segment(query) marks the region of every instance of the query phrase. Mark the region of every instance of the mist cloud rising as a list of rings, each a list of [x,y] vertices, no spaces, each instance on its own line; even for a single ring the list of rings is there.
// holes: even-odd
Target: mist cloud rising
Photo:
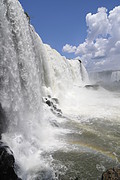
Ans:
[[[76,54],[74,55],[80,57],[86,66],[89,70],[113,69],[120,69],[120,6],[116,7],[112,10],[108,12],[107,13],[107,9],[103,7],[99,8],[96,14],[92,14],[90,13],[86,15],[86,22],[88,29],[87,31],[88,33],[87,37],[83,43],[78,45],[78,47],[67,44],[63,47],[63,52],[72,53]]]

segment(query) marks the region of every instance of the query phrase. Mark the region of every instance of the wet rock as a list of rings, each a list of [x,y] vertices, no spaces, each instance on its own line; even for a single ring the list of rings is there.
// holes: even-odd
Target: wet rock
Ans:
[[[48,98],[51,98],[51,95],[48,95]]]
[[[58,123],[55,121],[50,121],[51,125],[54,127],[59,127]]]
[[[109,169],[105,172],[103,173],[102,178],[101,180],[120,180],[120,169],[118,168],[112,168],[110,169]]]
[[[63,116],[62,115],[62,113],[61,109],[57,109],[56,112],[59,117]]]
[[[99,87],[99,85],[95,84],[91,85],[85,85],[85,88],[90,89],[92,89],[97,90]]]
[[[53,102],[54,100],[56,104],[59,104],[59,102],[57,98],[52,98]]]
[[[13,154],[13,153],[8,146],[4,144],[4,143],[0,141],[0,180],[21,180],[16,174],[14,168],[15,160]]]
[[[57,112],[62,113],[61,109],[57,109]]]
[[[49,106],[52,106],[53,104],[53,103],[50,98],[46,97],[43,97],[42,99],[44,103],[45,103]]]
[[[1,134],[5,132],[7,128],[7,119],[5,113],[5,112],[2,107],[1,102],[0,105],[0,140],[1,138]]]
[[[54,111],[55,110],[57,110],[57,106],[53,104]]]
[[[49,100],[46,100],[46,104],[49,106],[53,105],[51,104],[53,103]]]
[[[57,98],[52,98],[49,94],[48,97],[44,97],[42,98],[43,102],[47,104],[47,105],[51,107],[51,110],[54,114],[58,116],[62,116],[62,112],[61,109],[58,108],[59,102]]]
[[[30,23],[30,17],[27,12],[24,12],[27,18],[29,23]]]
[[[81,63],[83,62],[79,59],[78,61]]]

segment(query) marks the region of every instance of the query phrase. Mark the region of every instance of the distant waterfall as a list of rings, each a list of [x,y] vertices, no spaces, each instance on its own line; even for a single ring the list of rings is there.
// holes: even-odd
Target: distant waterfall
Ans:
[[[96,72],[92,72],[90,73],[91,79],[95,81],[100,82],[100,81],[108,84],[109,83],[116,82],[120,82],[120,71],[118,70],[114,71],[116,70],[105,70],[107,71]]]
[[[112,71],[111,77],[111,81],[116,82],[120,82],[120,71],[114,71],[113,73]]]

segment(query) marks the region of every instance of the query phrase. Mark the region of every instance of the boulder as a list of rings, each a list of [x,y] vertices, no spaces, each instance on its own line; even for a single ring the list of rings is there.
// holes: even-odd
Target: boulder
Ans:
[[[51,104],[53,103],[49,100],[46,100],[46,104],[49,106],[53,105]]]
[[[27,18],[29,23],[30,23],[30,17],[27,12],[24,12]]]
[[[62,113],[61,109],[58,108],[59,104],[59,100],[56,98],[54,97],[53,99],[49,94],[48,97],[44,97],[43,96],[42,101],[48,105],[53,113],[58,116],[60,117],[64,117],[62,115]]]
[[[13,153],[8,146],[4,144],[4,143],[0,141],[0,180],[20,180],[22,179],[18,178],[17,174],[15,172],[14,168],[15,160],[13,154]]]
[[[92,89],[97,90],[99,87],[99,85],[95,84],[91,85],[85,85],[85,88],[90,89]]]
[[[52,98],[53,101],[57,104],[59,104],[59,102],[57,98]]]
[[[51,95],[48,95],[48,98],[51,98]]]
[[[79,58],[78,60],[80,63],[81,65],[82,62]]]
[[[118,168],[111,168],[109,169],[105,172],[102,174],[102,179],[100,180],[120,180],[120,169]]]

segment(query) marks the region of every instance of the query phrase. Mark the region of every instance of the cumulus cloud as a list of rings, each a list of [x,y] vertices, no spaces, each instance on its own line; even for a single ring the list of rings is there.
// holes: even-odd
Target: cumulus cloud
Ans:
[[[74,53],[76,50],[76,46],[72,46],[68,44],[67,43],[64,47],[63,45],[63,52]]]
[[[107,15],[107,9],[105,8],[98,8],[98,12],[97,13],[92,15],[91,13],[87,14],[86,18],[86,22],[88,27],[88,36],[89,42],[91,39],[91,41],[98,37],[100,34],[103,38],[104,37],[108,36],[106,35],[109,34],[110,30],[110,26],[109,21]]]
[[[109,12],[107,12],[107,9],[103,7],[102,8],[98,8],[98,10],[96,14],[92,14],[90,13],[86,15],[86,23],[88,28],[87,33],[88,33],[85,42],[84,42],[78,46],[78,47],[66,44],[63,48],[63,52],[73,53],[77,56],[79,55],[85,64],[88,69],[93,70],[110,69],[114,68],[115,69],[120,69],[120,5]]]

